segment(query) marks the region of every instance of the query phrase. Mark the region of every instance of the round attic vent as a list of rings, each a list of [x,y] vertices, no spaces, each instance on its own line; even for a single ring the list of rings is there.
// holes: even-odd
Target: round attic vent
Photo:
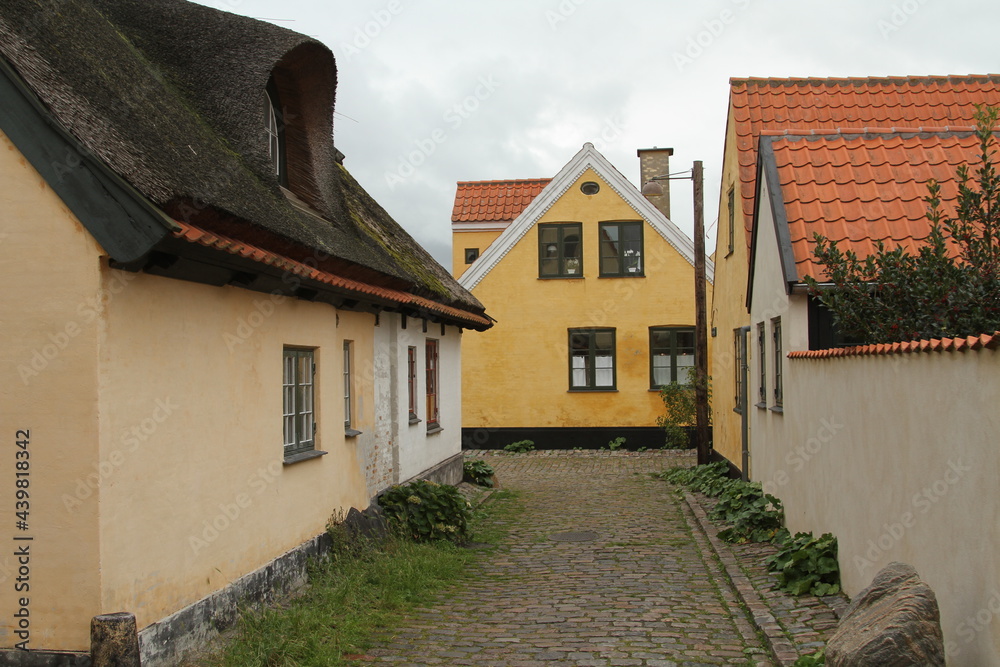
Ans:
[[[580,188],[582,192],[586,195],[594,195],[598,193],[600,189],[600,187],[598,183],[592,181],[588,181],[581,184]]]

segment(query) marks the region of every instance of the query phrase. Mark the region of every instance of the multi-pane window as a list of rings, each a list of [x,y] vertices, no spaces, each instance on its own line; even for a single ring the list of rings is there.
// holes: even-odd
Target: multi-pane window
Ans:
[[[412,422],[418,420],[417,407],[417,348],[409,345],[407,353],[407,382],[409,406],[409,420]]]
[[[728,253],[733,253],[735,245],[735,191],[734,187],[730,187],[727,196],[728,233]]]
[[[780,317],[772,319],[772,333],[774,348],[774,381],[773,392],[774,406],[778,407],[782,406],[783,400],[782,373],[782,341],[781,318]]]
[[[264,126],[268,144],[268,153],[274,175],[278,177],[279,181],[284,185],[286,180],[284,133],[282,117],[278,103],[277,88],[271,80],[264,93],[262,104],[264,120]]]
[[[615,362],[615,329],[576,329],[569,332],[570,376],[570,390],[614,390],[616,385]]]
[[[428,339],[426,343],[425,357],[426,371],[426,402],[427,406],[426,415],[428,429],[438,427],[439,413],[439,371],[438,340]]]
[[[471,264],[475,262],[478,258],[480,254],[479,248],[465,248],[464,252],[465,256],[465,264]]]
[[[694,327],[650,327],[651,387],[658,388],[672,383],[687,384],[691,381],[689,374],[694,365],[695,337]]]
[[[343,346],[343,376],[344,398],[345,429],[352,429],[353,419],[354,421],[352,394],[352,341],[344,341]]]
[[[285,457],[313,449],[315,445],[314,390],[315,367],[313,350],[285,348],[283,352],[283,424]]]
[[[767,374],[766,357],[766,343],[765,324],[761,321],[757,326],[758,367],[758,377],[759,381],[758,398],[758,405],[763,408],[767,403],[766,378]]]
[[[624,276],[643,276],[642,256],[643,252],[643,228],[641,222],[604,222],[599,225],[600,249],[600,273],[601,277]]]
[[[582,277],[583,268],[582,263],[582,225],[578,223],[551,223],[538,225],[539,251],[539,277],[546,278],[557,277]]]

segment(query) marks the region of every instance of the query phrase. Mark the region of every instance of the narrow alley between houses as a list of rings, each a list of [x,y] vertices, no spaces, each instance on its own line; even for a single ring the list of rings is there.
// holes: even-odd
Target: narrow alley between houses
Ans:
[[[773,665],[773,658],[731,585],[725,571],[685,501],[651,473],[688,461],[689,452],[608,453],[604,452],[536,452],[529,455],[486,455],[503,487],[515,491],[525,510],[512,521],[507,539],[487,557],[478,561],[467,580],[444,592],[435,604],[414,611],[401,626],[385,633],[365,655],[365,661],[402,665],[490,665],[496,667],[526,667],[556,664],[590,666]]]

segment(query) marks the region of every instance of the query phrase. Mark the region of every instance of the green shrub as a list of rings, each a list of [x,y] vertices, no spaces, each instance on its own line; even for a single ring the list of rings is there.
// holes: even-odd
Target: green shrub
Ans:
[[[689,431],[685,426],[695,425],[697,408],[695,387],[697,383],[697,376],[695,368],[689,368],[686,384],[674,382],[661,387],[659,394],[665,410],[665,414],[657,417],[657,425],[665,431],[665,449],[684,449],[693,447]],[[707,399],[711,402],[711,378],[705,378],[704,383]],[[712,412],[709,411],[709,420]]]
[[[459,493],[456,487],[438,484],[425,480],[418,480],[405,485],[392,487],[381,496],[379,502],[391,524],[404,535],[418,542],[442,539],[460,543],[467,539],[470,510],[468,503]]]
[[[512,443],[511,443],[503,447],[505,451],[516,453],[524,453],[532,451],[535,449],[534,442],[530,440],[524,440]]]
[[[786,537],[779,547],[778,553],[766,559],[766,563],[769,570],[778,574],[780,588],[785,591],[794,595],[809,593],[819,596],[836,594],[840,592],[840,579],[837,540],[830,532],[816,538],[810,533],[798,533],[793,537]]]
[[[626,441],[626,437],[618,437],[608,442],[608,448],[612,451],[616,451],[624,448]]]
[[[717,462],[685,468],[673,468],[659,474],[658,476],[671,483],[688,487],[711,497],[719,496],[734,480],[728,478],[728,464],[722,460]]]
[[[465,461],[463,465],[464,480],[480,486],[493,487],[493,476],[495,472],[492,466],[480,459]]]
[[[783,527],[783,509],[779,499],[763,492],[760,483],[752,483],[733,479],[720,496],[720,500],[710,513],[709,518],[715,521],[733,525],[719,532],[720,539],[733,543],[772,541]]]

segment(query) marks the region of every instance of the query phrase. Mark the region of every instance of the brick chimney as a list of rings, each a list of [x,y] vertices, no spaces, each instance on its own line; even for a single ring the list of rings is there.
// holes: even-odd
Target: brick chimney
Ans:
[[[663,176],[669,174],[669,159],[673,152],[673,148],[655,148],[638,149],[637,154],[640,161],[640,189],[655,176]],[[670,193],[668,180],[659,180],[655,182],[663,188],[663,195],[647,197],[649,201],[669,219],[670,215]]]

